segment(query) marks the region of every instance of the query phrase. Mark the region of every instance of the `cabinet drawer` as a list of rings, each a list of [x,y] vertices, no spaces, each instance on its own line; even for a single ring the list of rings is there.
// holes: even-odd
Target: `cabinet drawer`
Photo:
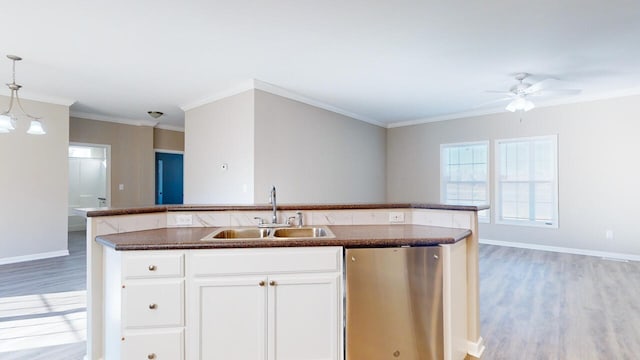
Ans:
[[[137,359],[144,360],[148,359],[157,360],[179,360],[184,359],[184,338],[182,329],[163,332],[135,333],[136,334],[127,333],[124,337],[124,341],[122,341],[122,359]]]
[[[183,263],[184,255],[182,252],[175,252],[155,251],[153,252],[145,251],[143,252],[124,252],[123,265],[123,275],[125,279],[138,278],[171,277],[182,277],[184,267]]]
[[[156,280],[145,282],[139,281],[134,283],[128,282],[122,292],[123,327],[128,328],[151,327],[155,326],[160,327],[179,326],[183,326],[184,300],[184,280]]]
[[[310,247],[308,248],[285,248],[251,249],[207,250],[197,250],[190,253],[191,272],[196,276],[267,273],[272,274],[292,272],[326,272],[341,271],[342,253],[342,247]]]

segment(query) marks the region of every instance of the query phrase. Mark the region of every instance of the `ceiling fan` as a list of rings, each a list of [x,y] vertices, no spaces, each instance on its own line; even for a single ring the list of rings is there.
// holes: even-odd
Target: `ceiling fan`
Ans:
[[[507,97],[493,101],[491,103],[507,101],[510,100],[505,109],[512,112],[519,111],[528,111],[534,108],[535,104],[531,101],[530,97],[566,96],[580,93],[581,89],[554,89],[550,88],[550,84],[557,80],[556,79],[548,78],[533,84],[525,81],[531,74],[523,72],[515,74],[515,79],[519,82],[506,91],[487,91],[487,92],[507,95]]]

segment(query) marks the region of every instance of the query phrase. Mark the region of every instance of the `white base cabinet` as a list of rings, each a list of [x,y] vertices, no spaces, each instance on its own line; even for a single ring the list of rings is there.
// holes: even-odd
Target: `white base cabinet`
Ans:
[[[192,251],[188,260],[190,283],[188,291],[188,308],[200,310],[189,314],[187,358],[191,359],[258,360],[339,360],[343,358],[342,321],[342,247],[323,247],[319,248],[290,248],[221,250],[216,252]],[[221,266],[220,258],[233,259],[229,266]]]
[[[105,248],[104,359],[233,360],[343,360],[343,296],[342,283],[343,255],[341,247],[306,247],[302,248],[278,248],[163,251],[117,251]]]
[[[107,248],[104,253],[105,259],[105,339],[105,359],[123,359],[180,360],[184,359],[184,338],[185,328],[184,316],[185,304],[184,251],[117,251]]]

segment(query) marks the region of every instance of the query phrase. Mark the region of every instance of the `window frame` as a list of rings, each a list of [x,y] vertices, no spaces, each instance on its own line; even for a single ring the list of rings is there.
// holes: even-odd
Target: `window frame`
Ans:
[[[443,160],[443,155],[445,148],[484,145],[486,148],[486,177],[484,182],[486,190],[486,204],[490,205],[492,197],[491,194],[491,173],[492,168],[490,151],[491,151],[489,140],[484,140],[480,141],[472,141],[466,142],[446,143],[440,144],[439,162],[440,172],[440,202],[446,204],[451,204],[451,202],[447,202],[446,198],[445,177],[445,164]],[[478,223],[491,223],[492,215],[490,209],[486,209],[486,216],[480,216],[481,211],[478,212]]]
[[[495,205],[495,224],[557,229],[559,226],[559,161],[558,138],[557,134],[551,135],[511,138],[499,139],[494,140],[494,159],[496,166],[494,170],[494,181],[495,197],[494,201]],[[538,140],[551,140],[552,146],[552,154],[551,158],[554,163],[550,166],[553,170],[552,191],[552,221],[537,221],[531,219],[532,210],[535,204],[535,192],[530,189],[536,184],[536,180],[531,178],[533,164],[532,157],[534,153],[530,153],[528,162],[529,168],[529,178],[527,182],[530,187],[528,205],[529,203],[529,220],[504,219],[502,213],[503,209],[501,185],[502,184],[501,177],[502,173],[501,152],[500,145],[504,143],[508,143],[527,142],[531,148],[533,141]]]

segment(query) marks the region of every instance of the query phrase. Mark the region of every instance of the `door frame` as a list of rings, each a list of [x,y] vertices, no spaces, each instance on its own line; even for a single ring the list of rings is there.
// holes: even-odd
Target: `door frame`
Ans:
[[[107,172],[106,173],[106,191],[105,195],[106,199],[106,206],[109,207],[111,206],[111,144],[86,143],[82,142],[69,142],[68,146],[74,146],[97,147],[101,147],[106,149]]]

